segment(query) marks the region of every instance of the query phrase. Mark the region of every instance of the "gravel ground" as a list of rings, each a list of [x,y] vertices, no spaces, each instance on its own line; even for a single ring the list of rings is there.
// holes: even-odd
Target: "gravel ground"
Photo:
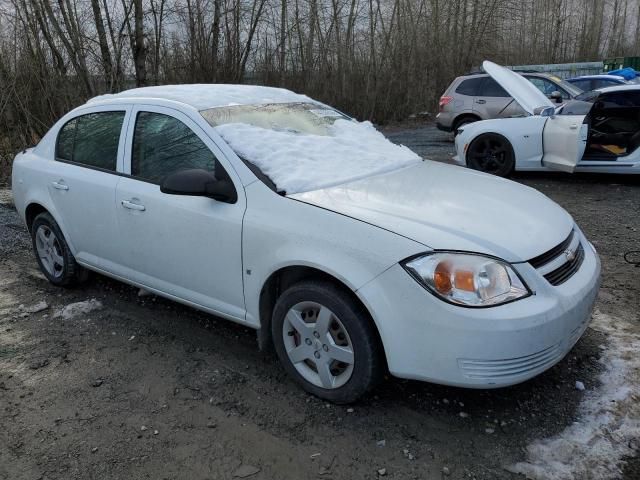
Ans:
[[[558,435],[582,418],[581,401],[600,389],[601,356],[609,341],[605,335],[591,327],[565,359],[544,374],[524,384],[504,389],[485,391],[459,389],[389,378],[373,393],[352,407],[330,405],[300,391],[286,376],[274,358],[258,351],[253,331],[153,296],[139,296],[137,289],[97,275],[79,289],[58,289],[47,283],[36,267],[27,233],[13,208],[9,189],[0,189],[0,479],[103,479],[107,478],[262,479],[377,479],[508,479],[525,477],[511,472],[509,466],[527,459],[526,448],[533,441]],[[632,336],[640,332],[640,270],[624,262],[623,252],[640,248],[640,182],[618,177],[530,175],[514,178],[545,193],[568,210],[598,248],[603,264],[603,284],[596,309],[628,325]],[[423,155],[447,161],[453,147],[449,137],[429,126],[409,129],[396,128],[387,132],[394,141],[405,143]],[[632,454],[618,477],[640,479],[640,463]],[[586,391],[576,390],[576,380],[584,383]],[[588,473],[575,478],[598,478]],[[84,301],[74,309],[65,306]]]

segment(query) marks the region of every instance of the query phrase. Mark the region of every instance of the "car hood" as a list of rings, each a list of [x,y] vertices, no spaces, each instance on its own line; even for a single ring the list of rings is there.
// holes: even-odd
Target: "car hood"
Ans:
[[[533,115],[536,108],[541,107],[556,107],[540,90],[524,77],[506,68],[489,61],[484,61],[482,66],[485,71],[511,95],[520,106],[529,114]]]
[[[511,181],[459,167],[426,161],[417,165],[333,187],[291,195],[293,199],[315,205],[380,227],[419,242],[432,249],[468,251],[493,255],[511,262],[527,261],[551,249],[566,239],[573,227],[573,220],[566,211],[538,191]]]

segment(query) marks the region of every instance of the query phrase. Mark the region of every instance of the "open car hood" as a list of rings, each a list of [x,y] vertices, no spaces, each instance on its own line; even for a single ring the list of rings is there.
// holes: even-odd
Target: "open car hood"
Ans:
[[[522,76],[506,68],[489,61],[484,61],[482,65],[484,70],[488,74],[509,93],[524,110],[532,116],[536,108],[541,107],[551,107],[555,109],[556,106],[536,87],[532,83]]]

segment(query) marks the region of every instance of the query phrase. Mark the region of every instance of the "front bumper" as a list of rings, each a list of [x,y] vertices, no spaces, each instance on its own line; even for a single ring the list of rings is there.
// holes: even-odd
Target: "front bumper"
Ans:
[[[551,367],[566,355],[587,328],[600,284],[600,260],[584,236],[580,234],[585,251],[585,258],[579,270],[566,282],[558,286],[551,286],[528,262],[513,265],[535,293],[530,297],[497,307],[476,309],[457,306],[443,302],[424,289],[397,264],[362,288],[358,292],[372,314],[380,332],[390,372],[395,376],[449,385],[476,388],[492,388],[517,384],[535,376]]]

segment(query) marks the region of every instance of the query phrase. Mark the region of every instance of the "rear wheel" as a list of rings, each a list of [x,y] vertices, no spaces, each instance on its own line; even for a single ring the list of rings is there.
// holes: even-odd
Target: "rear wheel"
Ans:
[[[279,298],[274,309],[272,321],[272,333],[276,352],[286,371],[307,391],[321,398],[337,403],[348,403],[356,400],[376,384],[382,374],[382,362],[381,349],[367,313],[345,292],[328,282],[304,281],[289,288]]]
[[[44,212],[37,215],[32,224],[31,230],[33,247],[40,269],[48,280],[53,284],[59,286],[70,286],[85,280],[88,272],[77,264],[58,225],[49,213]]]
[[[484,134],[475,139],[469,147],[466,155],[467,159],[467,165],[473,169],[503,177],[508,176],[513,171],[515,162],[513,150],[511,145],[505,138],[500,135],[494,134]]]

